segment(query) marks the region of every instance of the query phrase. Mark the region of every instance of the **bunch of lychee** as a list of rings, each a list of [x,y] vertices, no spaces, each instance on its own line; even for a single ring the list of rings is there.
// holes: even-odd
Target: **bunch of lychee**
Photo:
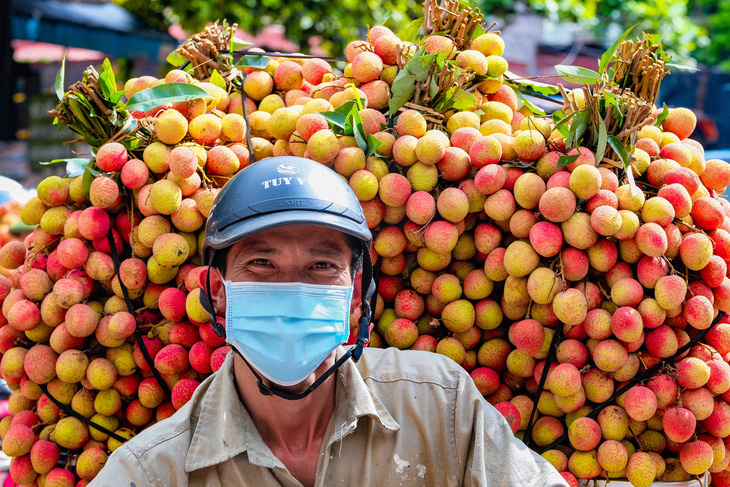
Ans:
[[[339,77],[328,62],[318,59],[272,58],[264,69],[247,68],[240,93],[195,80],[175,69],[163,81],[144,76],[127,82],[127,96],[162,82],[197,82],[210,97],[169,104],[134,116],[155,121],[154,142],[132,151],[113,141],[97,149],[95,164],[100,173],[86,189],[82,178],[47,178],[21,212],[24,223],[39,226],[24,242],[9,243],[0,251],[2,312],[0,374],[14,390],[10,404],[12,416],[0,421],[3,449],[14,458],[10,471],[18,484],[57,478],[58,485],[74,485],[73,463],[59,463],[60,454],[70,454],[81,486],[93,477],[119,441],[62,412],[41,388],[89,420],[125,438],[168,416],[188,400],[198,383],[219,367],[229,348],[212,330],[199,299],[206,272],[198,255],[205,221],[220,186],[251,161],[245,135],[250,131],[254,160],[286,154],[309,158],[333,168],[349,182],[375,235],[371,253],[380,275],[371,344],[442,353],[467,369],[479,390],[505,417],[517,435],[524,435],[552,339],[560,323],[564,331],[538,402],[530,440],[541,449],[567,434],[568,440],[543,454],[573,486],[577,478],[626,477],[637,487],[657,479],[680,480],[711,470],[716,485],[727,485],[729,456],[724,439],[730,436],[730,322],[717,324],[696,347],[664,366],[660,374],[630,389],[593,419],[587,414],[647,367],[669,359],[698,332],[707,329],[719,312],[730,311],[730,206],[719,195],[730,182],[730,168],[724,161],[704,159],[702,147],[689,138],[697,121],[691,111],[678,107],[660,124],[641,129],[633,151],[634,186],[614,166],[597,162],[589,147],[568,148],[550,119],[533,115],[505,82],[504,41],[493,32],[480,36],[459,53],[450,38],[436,34],[421,41],[427,49],[482,77],[471,93],[477,101],[470,110],[446,112],[443,126],[434,126],[416,109],[387,114],[400,51],[415,52],[387,28],[371,28],[368,39],[348,43],[345,73]],[[381,142],[371,156],[324,115],[359,97],[364,132]],[[160,385],[140,350],[137,331],[164,383]],[[564,154],[577,156],[569,165],[559,165]],[[122,259],[118,271],[111,255],[115,252]],[[134,305],[127,308],[123,287]]]
[[[250,119],[252,132],[272,145],[271,154],[304,156],[330,166],[347,179],[359,199],[375,236],[372,251],[380,275],[372,345],[431,351],[447,355],[468,370],[478,388],[505,416],[519,436],[526,427],[555,328],[561,322],[564,333],[539,401],[531,441],[541,449],[568,433],[568,441],[545,454],[569,482],[596,477],[627,478],[635,485],[646,485],[655,479],[682,479],[711,470],[721,479],[729,461],[722,439],[730,435],[730,408],[723,397],[730,386],[730,368],[727,364],[730,324],[719,323],[697,347],[668,364],[651,382],[673,389],[637,384],[594,420],[586,415],[643,370],[671,357],[698,332],[709,328],[718,313],[730,311],[730,281],[727,270],[730,205],[718,196],[730,182],[730,168],[724,161],[704,159],[702,146],[688,138],[697,122],[690,110],[674,108],[664,122],[646,127],[639,132],[632,163],[636,186],[611,164],[596,164],[595,154],[587,147],[568,148],[549,118],[539,117],[519,105],[517,94],[490,69],[492,56],[501,57],[503,46],[498,36],[489,33],[458,54],[439,36],[427,43],[431,50],[453,57],[462,67],[490,76],[477,87],[477,104],[470,110],[447,113],[444,127],[431,127],[422,113],[412,109],[399,111],[389,130],[382,103],[373,105],[370,84],[383,75],[387,59],[374,48],[392,36],[380,28],[366,41],[350,43],[345,74],[368,103],[361,113],[365,129],[382,143],[369,158],[352,137],[343,136],[317,112],[334,109],[356,95],[337,89],[281,95],[266,94]],[[559,160],[565,154],[577,156],[564,167]]]
[[[635,485],[649,485],[654,479],[681,480],[710,471],[724,479],[730,458],[723,440],[730,436],[730,356],[730,320],[722,320],[691,350],[675,358],[676,351],[699,332],[710,327],[719,312],[729,312],[730,205],[719,196],[730,182],[730,166],[722,160],[704,160],[702,146],[688,138],[696,122],[691,110],[672,109],[663,124],[647,126],[639,132],[631,168],[639,186],[618,178],[619,172],[607,164],[596,165],[594,152],[584,147],[570,149],[548,120],[518,110],[513,90],[503,85],[480,108],[480,115],[468,110],[450,114],[445,131],[427,129],[425,118],[417,111],[403,111],[397,119],[389,172],[349,175],[357,195],[368,178],[377,180],[377,190],[362,201],[370,225],[378,231],[372,248],[380,266],[378,319],[373,344],[440,352],[468,369],[477,387],[505,416],[519,436],[525,432],[557,324],[564,332],[540,395],[530,440],[540,448],[548,447],[567,433],[568,440],[544,454],[570,483],[596,477],[627,478]],[[643,370],[668,359],[661,374],[634,386],[593,419],[586,415]],[[578,157],[564,167],[558,162],[565,153]]]

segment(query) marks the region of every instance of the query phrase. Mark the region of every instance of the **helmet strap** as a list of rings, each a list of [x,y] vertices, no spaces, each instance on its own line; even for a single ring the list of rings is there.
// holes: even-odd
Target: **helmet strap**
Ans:
[[[218,337],[224,338],[226,335],[224,327],[218,322],[213,303],[212,293],[210,283],[210,275],[213,268],[213,264],[215,260],[215,250],[211,248],[208,268],[206,272],[205,293],[200,293],[200,302],[203,307],[209,314],[211,327]]]
[[[260,393],[265,396],[275,395],[287,400],[297,400],[305,398],[317,388],[344,364],[350,357],[354,355],[355,348],[350,349],[328,369],[311,385],[304,391],[300,393],[292,393],[279,389],[278,387],[266,385],[260,375],[242,355],[236,347],[232,347],[235,352],[244,362],[255,377],[257,381],[257,385]]]

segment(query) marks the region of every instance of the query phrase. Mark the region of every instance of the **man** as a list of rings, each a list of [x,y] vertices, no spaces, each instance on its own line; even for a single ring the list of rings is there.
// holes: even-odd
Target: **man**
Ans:
[[[375,292],[368,249],[371,235],[357,199],[341,176],[315,161],[292,157],[265,159],[241,171],[221,191],[209,216],[202,253],[206,262],[213,265],[206,293],[219,312],[225,311],[227,340],[233,347],[220,370],[201,384],[189,402],[169,419],[151,427],[115,451],[91,486],[321,486],[344,485],[385,486],[567,486],[555,469],[513,436],[505,420],[478,392],[467,372],[448,358],[427,352],[365,349],[370,313],[368,298]],[[359,308],[362,314],[356,347],[343,348],[349,334],[349,314]]]

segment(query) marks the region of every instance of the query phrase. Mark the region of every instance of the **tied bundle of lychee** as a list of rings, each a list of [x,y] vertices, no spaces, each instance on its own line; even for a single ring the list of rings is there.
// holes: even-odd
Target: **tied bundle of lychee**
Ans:
[[[24,223],[39,226],[23,243],[11,243],[0,249],[0,265],[9,271],[1,282],[0,374],[14,390],[9,403],[12,415],[0,421],[4,452],[13,457],[10,475],[20,484],[86,485],[124,439],[165,418],[189,400],[197,385],[219,367],[229,349],[212,329],[199,298],[206,275],[199,253],[205,221],[219,188],[237,171],[268,156],[297,155],[324,163],[346,178],[359,199],[375,237],[371,252],[380,276],[371,345],[442,353],[468,370],[480,392],[504,415],[517,435],[524,435],[554,334],[560,337],[537,408],[530,438],[537,447],[547,447],[567,433],[569,440],[543,453],[571,484],[594,477],[626,478],[639,487],[656,479],[679,480],[711,470],[716,486],[730,476],[724,438],[730,436],[730,365],[730,323],[716,324],[698,345],[643,384],[637,384],[593,419],[587,414],[642,371],[670,357],[730,306],[728,203],[717,196],[730,182],[730,168],[724,161],[704,159],[702,147],[689,139],[697,120],[688,109],[671,109],[663,121],[638,130],[631,167],[637,183],[584,147],[570,147],[551,119],[534,115],[506,78],[503,40],[493,32],[465,41],[463,35],[431,35],[412,45],[380,25],[347,46],[343,76],[321,59],[270,57],[264,67],[245,67],[245,77],[226,72],[226,89],[197,71],[172,70],[163,81],[145,76],[126,82],[127,97],[161,84],[194,83],[209,96],[131,113],[153,128],[151,141],[138,147],[112,140],[96,149],[93,179],[48,177],[21,213]],[[398,80],[417,53],[452,64],[453,83],[435,83],[438,90],[462,87],[474,103],[458,110],[420,81],[411,104],[404,103]],[[574,105],[585,103],[575,91]]]
[[[370,31],[369,44],[357,41],[348,45],[347,81],[355,83],[366,106],[361,112],[365,132],[382,142],[370,157],[353,137],[341,136],[320,107],[311,114],[311,105],[337,109],[351,93],[335,91],[328,97],[316,89],[313,100],[301,92],[247,94],[262,100],[249,118],[253,135],[273,145],[273,155],[292,154],[310,158],[332,167],[347,180],[360,201],[375,237],[371,252],[380,273],[372,345],[435,352],[451,358],[469,371],[478,389],[503,414],[519,437],[527,427],[555,330],[562,330],[536,410],[530,440],[541,450],[566,435],[566,440],[543,453],[571,484],[577,486],[577,479],[626,478],[636,487],[658,480],[684,480],[711,471],[716,485],[724,485],[730,460],[724,440],[730,433],[730,368],[726,359],[730,349],[730,323],[717,323],[696,346],[676,358],[677,351],[699,333],[709,329],[720,312],[730,311],[727,260],[730,256],[730,206],[719,195],[730,182],[730,166],[722,160],[705,160],[702,146],[688,138],[697,124],[693,112],[682,108],[670,110],[660,122],[661,109],[635,135],[628,172],[600,159],[589,147],[570,147],[550,118],[537,116],[520,103],[517,93],[489,68],[501,58],[503,46],[495,33],[476,38],[467,51],[455,52],[452,44],[440,52],[462,66],[491,76],[477,85],[478,103],[468,110],[446,110],[444,126],[429,126],[429,111],[409,108],[386,114],[387,101],[373,95],[372,87],[384,80],[388,62],[379,46],[398,43],[384,28]],[[642,372],[663,362],[661,370],[607,404],[614,393]],[[427,49],[439,50],[443,39],[426,38]],[[572,95],[576,107],[584,103],[578,90]],[[599,406],[606,406],[595,418],[587,415]],[[256,76],[268,81],[264,70]]]

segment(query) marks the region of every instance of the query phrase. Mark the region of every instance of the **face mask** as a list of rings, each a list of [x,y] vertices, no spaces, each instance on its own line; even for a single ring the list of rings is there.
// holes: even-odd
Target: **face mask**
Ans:
[[[226,292],[226,327],[227,341],[262,375],[277,385],[286,386],[298,384],[308,377],[330,354],[338,346],[348,340],[350,305],[353,287],[296,283],[264,283],[224,281]]]

